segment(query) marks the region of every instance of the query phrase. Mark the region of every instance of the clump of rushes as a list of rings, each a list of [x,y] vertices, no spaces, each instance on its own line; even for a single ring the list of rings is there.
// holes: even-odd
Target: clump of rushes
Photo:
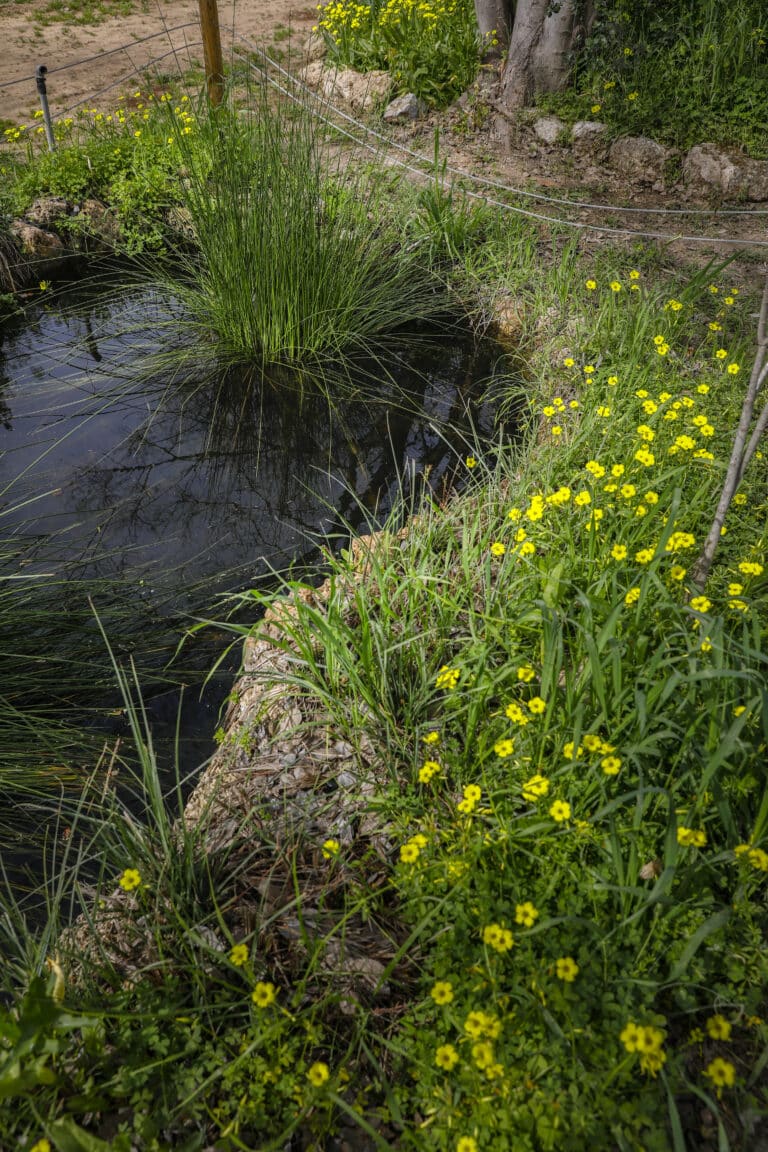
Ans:
[[[194,136],[186,137],[175,120],[169,119],[170,130],[175,133],[185,174],[180,194],[194,232],[196,251],[150,271],[153,279],[175,302],[169,323],[186,348],[214,350],[219,361],[299,362],[374,351],[380,343],[420,321],[434,318],[445,310],[445,296],[415,249],[407,251],[363,175],[333,171],[326,142],[307,110],[271,99],[268,91],[252,88],[245,108],[201,106]]]

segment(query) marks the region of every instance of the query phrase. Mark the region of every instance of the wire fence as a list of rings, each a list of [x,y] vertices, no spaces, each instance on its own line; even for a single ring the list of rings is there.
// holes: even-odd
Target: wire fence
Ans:
[[[690,228],[685,232],[647,227],[623,227],[594,222],[594,214],[671,219],[683,218],[691,222],[704,218],[729,222],[735,218],[742,223],[756,216],[765,237],[763,217],[768,216],[768,208],[744,208],[646,207],[568,198],[514,186],[442,161],[439,170],[453,179],[465,197],[550,227],[570,229],[597,235],[753,249],[768,249],[768,239],[755,236],[706,234]],[[275,90],[305,108],[318,120],[350,143],[381,156],[385,152],[389,164],[394,165],[414,179],[434,179],[436,169],[434,157],[425,155],[399,141],[394,134],[364,122],[322,96],[268,54],[264,48],[231,29],[230,57],[255,72]],[[131,67],[110,83],[69,105],[56,119],[61,120],[139,77],[144,79],[161,63],[173,57],[179,78],[191,62],[189,54],[203,45],[199,36],[188,42],[185,33],[189,28],[199,29],[198,21],[189,21],[159,30],[121,46],[49,69],[48,77],[89,65],[108,56],[126,55]],[[171,47],[139,63],[131,58],[137,48],[164,37]],[[35,85],[34,75],[0,83],[0,91],[22,84]],[[173,44],[172,36],[182,34],[182,43]]]

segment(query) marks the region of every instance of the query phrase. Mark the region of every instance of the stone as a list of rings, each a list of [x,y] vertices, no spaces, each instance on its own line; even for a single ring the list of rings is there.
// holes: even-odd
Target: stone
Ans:
[[[755,160],[736,153],[726,151],[711,143],[693,146],[686,155],[683,165],[683,177],[687,183],[702,190],[712,189],[727,197],[759,202],[768,200],[768,162]]]
[[[115,246],[119,241],[121,232],[119,222],[113,212],[99,200],[88,198],[81,204],[78,215],[81,230],[86,237],[109,247]]]
[[[64,244],[58,236],[51,232],[27,221],[19,219],[12,221],[9,230],[24,254],[31,255],[38,259],[53,259],[64,255],[66,251]]]
[[[571,131],[571,137],[574,145],[588,146],[601,140],[605,135],[607,131],[607,125],[601,122],[593,121],[576,121],[573,125]]]
[[[50,229],[58,220],[69,215],[72,211],[73,205],[63,197],[50,196],[36,199],[25,212],[25,218],[33,224],[44,229]]]
[[[715,189],[725,195],[736,195],[741,189],[743,181],[743,174],[729,156],[712,143],[704,143],[690,148],[683,162],[683,177],[687,183]]]
[[[427,107],[422,102],[414,93],[406,93],[396,98],[389,103],[383,114],[384,122],[393,123],[413,121],[423,114]]]
[[[538,139],[547,144],[552,145],[556,144],[561,135],[566,132],[566,125],[559,117],[552,115],[538,118],[533,125],[533,130]]]
[[[652,139],[640,136],[634,137],[620,137],[612,143],[609,154],[610,163],[619,172],[633,181],[651,185],[664,179],[664,168],[670,154],[664,147]]]
[[[353,70],[329,70],[324,67],[324,61],[318,60],[307,65],[301,72],[301,78],[305,84],[318,90],[328,99],[341,99],[350,105],[354,110],[365,111],[385,100],[390,88],[391,80],[389,73],[381,71],[373,71],[366,73],[359,73]]]

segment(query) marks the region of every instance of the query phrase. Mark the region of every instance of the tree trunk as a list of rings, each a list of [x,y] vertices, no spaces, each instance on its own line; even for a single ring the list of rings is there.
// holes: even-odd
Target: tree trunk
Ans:
[[[594,18],[594,5],[590,0],[579,14],[577,0],[560,0],[557,4],[550,0],[518,0],[508,57],[502,80],[501,101],[506,109],[520,108],[530,103],[537,93],[556,91],[564,86],[568,78],[568,57],[576,42],[586,36]]]
[[[490,39],[490,34],[495,32],[498,46],[488,49],[487,56],[500,56],[506,49],[509,42],[510,30],[512,23],[512,0],[475,0],[475,10],[478,27],[481,35]]]

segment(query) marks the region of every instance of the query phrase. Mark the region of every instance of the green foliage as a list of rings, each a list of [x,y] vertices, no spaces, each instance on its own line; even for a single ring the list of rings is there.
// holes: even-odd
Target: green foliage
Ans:
[[[437,317],[445,308],[445,295],[416,250],[406,251],[393,219],[361,175],[335,169],[310,113],[293,105],[273,102],[265,89],[252,92],[245,108],[200,109],[194,137],[187,140],[175,121],[176,142],[186,175],[179,193],[194,233],[196,252],[148,271],[160,287],[179,302],[181,312],[170,321],[174,330],[187,332],[192,353],[211,348],[222,360],[293,361],[370,352],[377,343],[418,321]]]
[[[650,135],[683,148],[704,141],[740,145],[757,158],[768,156],[768,26],[760,0],[739,0],[724,7],[713,0],[676,0],[666,5],[630,3],[626,0],[602,0],[588,41],[575,61],[573,89],[560,96],[546,97],[541,103],[570,117],[604,120],[615,132]]]
[[[389,0],[385,3],[358,3],[354,0],[331,0],[322,10],[318,25],[328,45],[331,58],[341,66],[359,70],[384,69],[390,71],[396,92],[412,92],[434,107],[445,107],[470,85],[474,79],[484,46],[477,30],[473,4],[467,0]]]

